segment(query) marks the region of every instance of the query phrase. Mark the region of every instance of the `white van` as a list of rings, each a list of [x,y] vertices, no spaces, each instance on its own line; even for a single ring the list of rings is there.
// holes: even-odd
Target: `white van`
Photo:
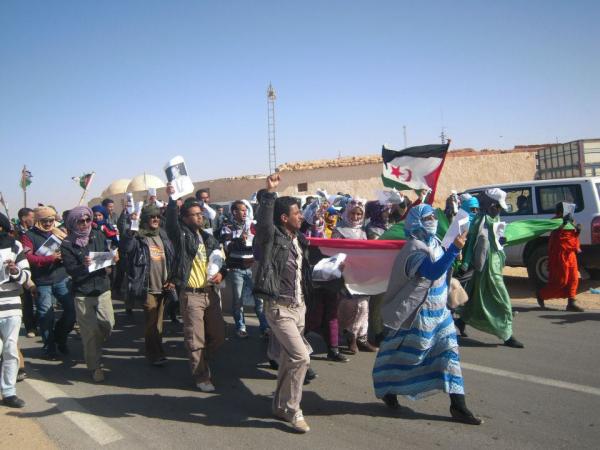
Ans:
[[[580,237],[582,252],[579,256],[579,267],[585,269],[592,277],[597,278],[600,274],[600,177],[581,177],[543,180],[484,186],[469,189],[464,191],[476,196],[488,188],[499,188],[507,193],[508,211],[501,213],[501,221],[512,222],[518,220],[553,217],[557,202],[565,202],[576,203],[574,221],[583,225]],[[548,278],[547,256],[548,234],[523,244],[506,247],[506,265],[516,267],[527,267],[529,278],[539,286],[545,284]]]

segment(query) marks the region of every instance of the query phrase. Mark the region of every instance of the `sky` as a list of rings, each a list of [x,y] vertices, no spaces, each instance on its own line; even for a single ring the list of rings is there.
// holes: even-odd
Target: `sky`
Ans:
[[[23,194],[17,183],[24,163],[34,176],[28,191],[28,206],[44,203],[66,209],[76,205],[82,191],[70,178],[92,171],[97,172],[88,198],[97,196],[116,178],[131,178],[144,172],[164,177],[163,165],[175,155],[183,156],[194,181],[268,172],[267,111],[266,89],[271,81],[276,91],[276,135],[278,163],[379,153],[382,144],[402,149],[406,125],[408,146],[437,143],[443,126],[454,148],[510,148],[519,144],[532,144],[600,137],[600,40],[596,31],[600,20],[600,1],[490,1],[351,1],[347,0],[261,1],[158,1],[146,0],[66,1],[2,0],[0,8],[0,188],[13,215],[23,204]]]

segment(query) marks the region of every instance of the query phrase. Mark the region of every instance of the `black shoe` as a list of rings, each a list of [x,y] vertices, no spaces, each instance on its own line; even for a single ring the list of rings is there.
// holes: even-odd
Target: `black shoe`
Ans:
[[[382,399],[385,404],[388,408],[396,410],[400,408],[400,405],[397,399],[397,395],[393,394],[385,394]]]
[[[44,351],[43,357],[42,358],[49,361],[57,361],[59,358],[57,352],[54,350],[50,351]]]
[[[273,360],[269,360],[269,365],[271,369],[277,371],[279,369],[279,365],[277,361]]]
[[[584,309],[577,305],[575,300],[573,299],[569,299],[566,307],[566,311],[573,312],[584,312]]]
[[[15,395],[3,398],[2,402],[5,406],[13,408],[22,408],[25,406],[25,402],[21,399],[19,398]]]
[[[483,420],[477,417],[470,411],[466,408],[461,408],[451,405],[450,408],[450,412],[453,419],[458,422],[471,425],[481,425],[483,422]]]
[[[58,344],[57,347],[59,352],[64,355],[68,355],[70,352],[68,347],[66,343],[60,343],[62,344]]]
[[[544,310],[546,309],[544,301],[545,300],[540,297],[539,293],[536,294],[537,302],[540,308]]]
[[[519,341],[512,336],[509,339],[504,342],[504,346],[505,345],[512,348],[524,348],[524,345]]]
[[[306,385],[308,384],[318,376],[316,372],[310,367],[307,370],[304,381],[304,385]]]
[[[467,333],[465,331],[466,327],[466,323],[460,318],[454,320],[454,323],[459,332],[461,337],[468,337]]]
[[[27,374],[25,370],[26,369],[19,369],[18,372],[16,381],[19,382],[20,382],[26,379],[27,378]]]
[[[340,353],[339,349],[335,348],[336,349],[330,349],[327,354],[327,359],[331,361],[338,362],[348,362],[349,360],[347,357]]]

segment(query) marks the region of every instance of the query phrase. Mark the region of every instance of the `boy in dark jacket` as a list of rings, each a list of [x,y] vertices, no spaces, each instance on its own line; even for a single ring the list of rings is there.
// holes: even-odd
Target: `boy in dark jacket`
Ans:
[[[101,353],[103,343],[108,339],[114,325],[114,317],[108,269],[103,268],[90,272],[89,268],[93,262],[89,252],[99,252],[104,253],[109,251],[104,234],[98,230],[92,230],[91,222],[93,217],[91,209],[85,206],[78,206],[70,211],[67,220],[68,235],[62,243],[61,248],[62,259],[68,274],[72,277],[77,321],[79,325],[83,346],[83,352],[87,367],[92,371],[92,378],[94,382],[104,382],[104,373],[101,367]],[[118,256],[114,255],[113,262],[118,261]]]
[[[213,392],[215,388],[212,382],[208,361],[208,353],[213,354],[225,341],[225,326],[219,298],[215,290],[215,285],[221,282],[226,273],[226,268],[222,268],[220,272],[212,277],[208,277],[208,258],[213,251],[220,250],[220,245],[214,237],[202,229],[203,223],[202,207],[197,201],[185,202],[179,210],[175,199],[171,198],[175,191],[170,184],[167,188],[167,194],[170,198],[166,214],[166,229],[175,249],[176,260],[171,279],[177,287],[180,300],[184,326],[184,339],[188,352],[192,374],[197,388],[203,392]]]
[[[148,205],[142,209],[140,220],[139,231],[126,231],[122,238],[122,247],[128,262],[127,272],[129,283],[128,298],[143,303],[145,319],[145,349],[146,357],[151,364],[160,366],[167,362],[162,345],[163,317],[166,293],[174,290],[174,285],[170,280],[174,265],[175,257],[173,246],[165,231],[160,228],[161,217],[160,210],[156,205]]]

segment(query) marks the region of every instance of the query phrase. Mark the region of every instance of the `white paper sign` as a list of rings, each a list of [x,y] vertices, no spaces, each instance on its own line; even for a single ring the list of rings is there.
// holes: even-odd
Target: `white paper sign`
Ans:
[[[9,280],[9,276],[7,264],[8,264],[8,261],[4,261],[4,259],[1,252],[0,253],[0,284],[5,282]]]
[[[165,172],[168,182],[175,188],[175,192],[171,197],[176,200],[193,192],[194,190],[194,186],[192,181],[188,174],[184,159],[180,156],[176,156],[169,161],[165,166]]]
[[[88,272],[93,272],[113,265],[113,259],[116,252],[90,252],[88,256],[91,258],[92,262],[88,268]]]
[[[461,209],[457,213],[449,227],[442,241],[442,247],[447,248],[452,244],[456,237],[462,234],[469,229],[469,214],[465,211]]]
[[[126,193],[126,209],[128,214],[131,214],[134,210],[134,204],[133,193]]]
[[[499,242],[500,238],[505,237],[506,223],[507,222],[498,222],[493,224],[493,228],[496,244],[498,249],[503,249],[503,244],[502,246]]]
[[[573,203],[563,202],[562,201],[563,211],[563,217],[565,217],[570,214],[572,219],[575,212],[576,204]]]
[[[137,218],[136,220],[132,220],[131,222],[130,229],[132,231],[139,231],[139,227],[140,221],[141,211],[143,207],[144,203],[143,201],[140,201],[135,204],[134,213],[136,214]]]
[[[53,256],[60,248],[62,242],[56,235],[51,235],[38,249],[35,254],[39,256]]]

